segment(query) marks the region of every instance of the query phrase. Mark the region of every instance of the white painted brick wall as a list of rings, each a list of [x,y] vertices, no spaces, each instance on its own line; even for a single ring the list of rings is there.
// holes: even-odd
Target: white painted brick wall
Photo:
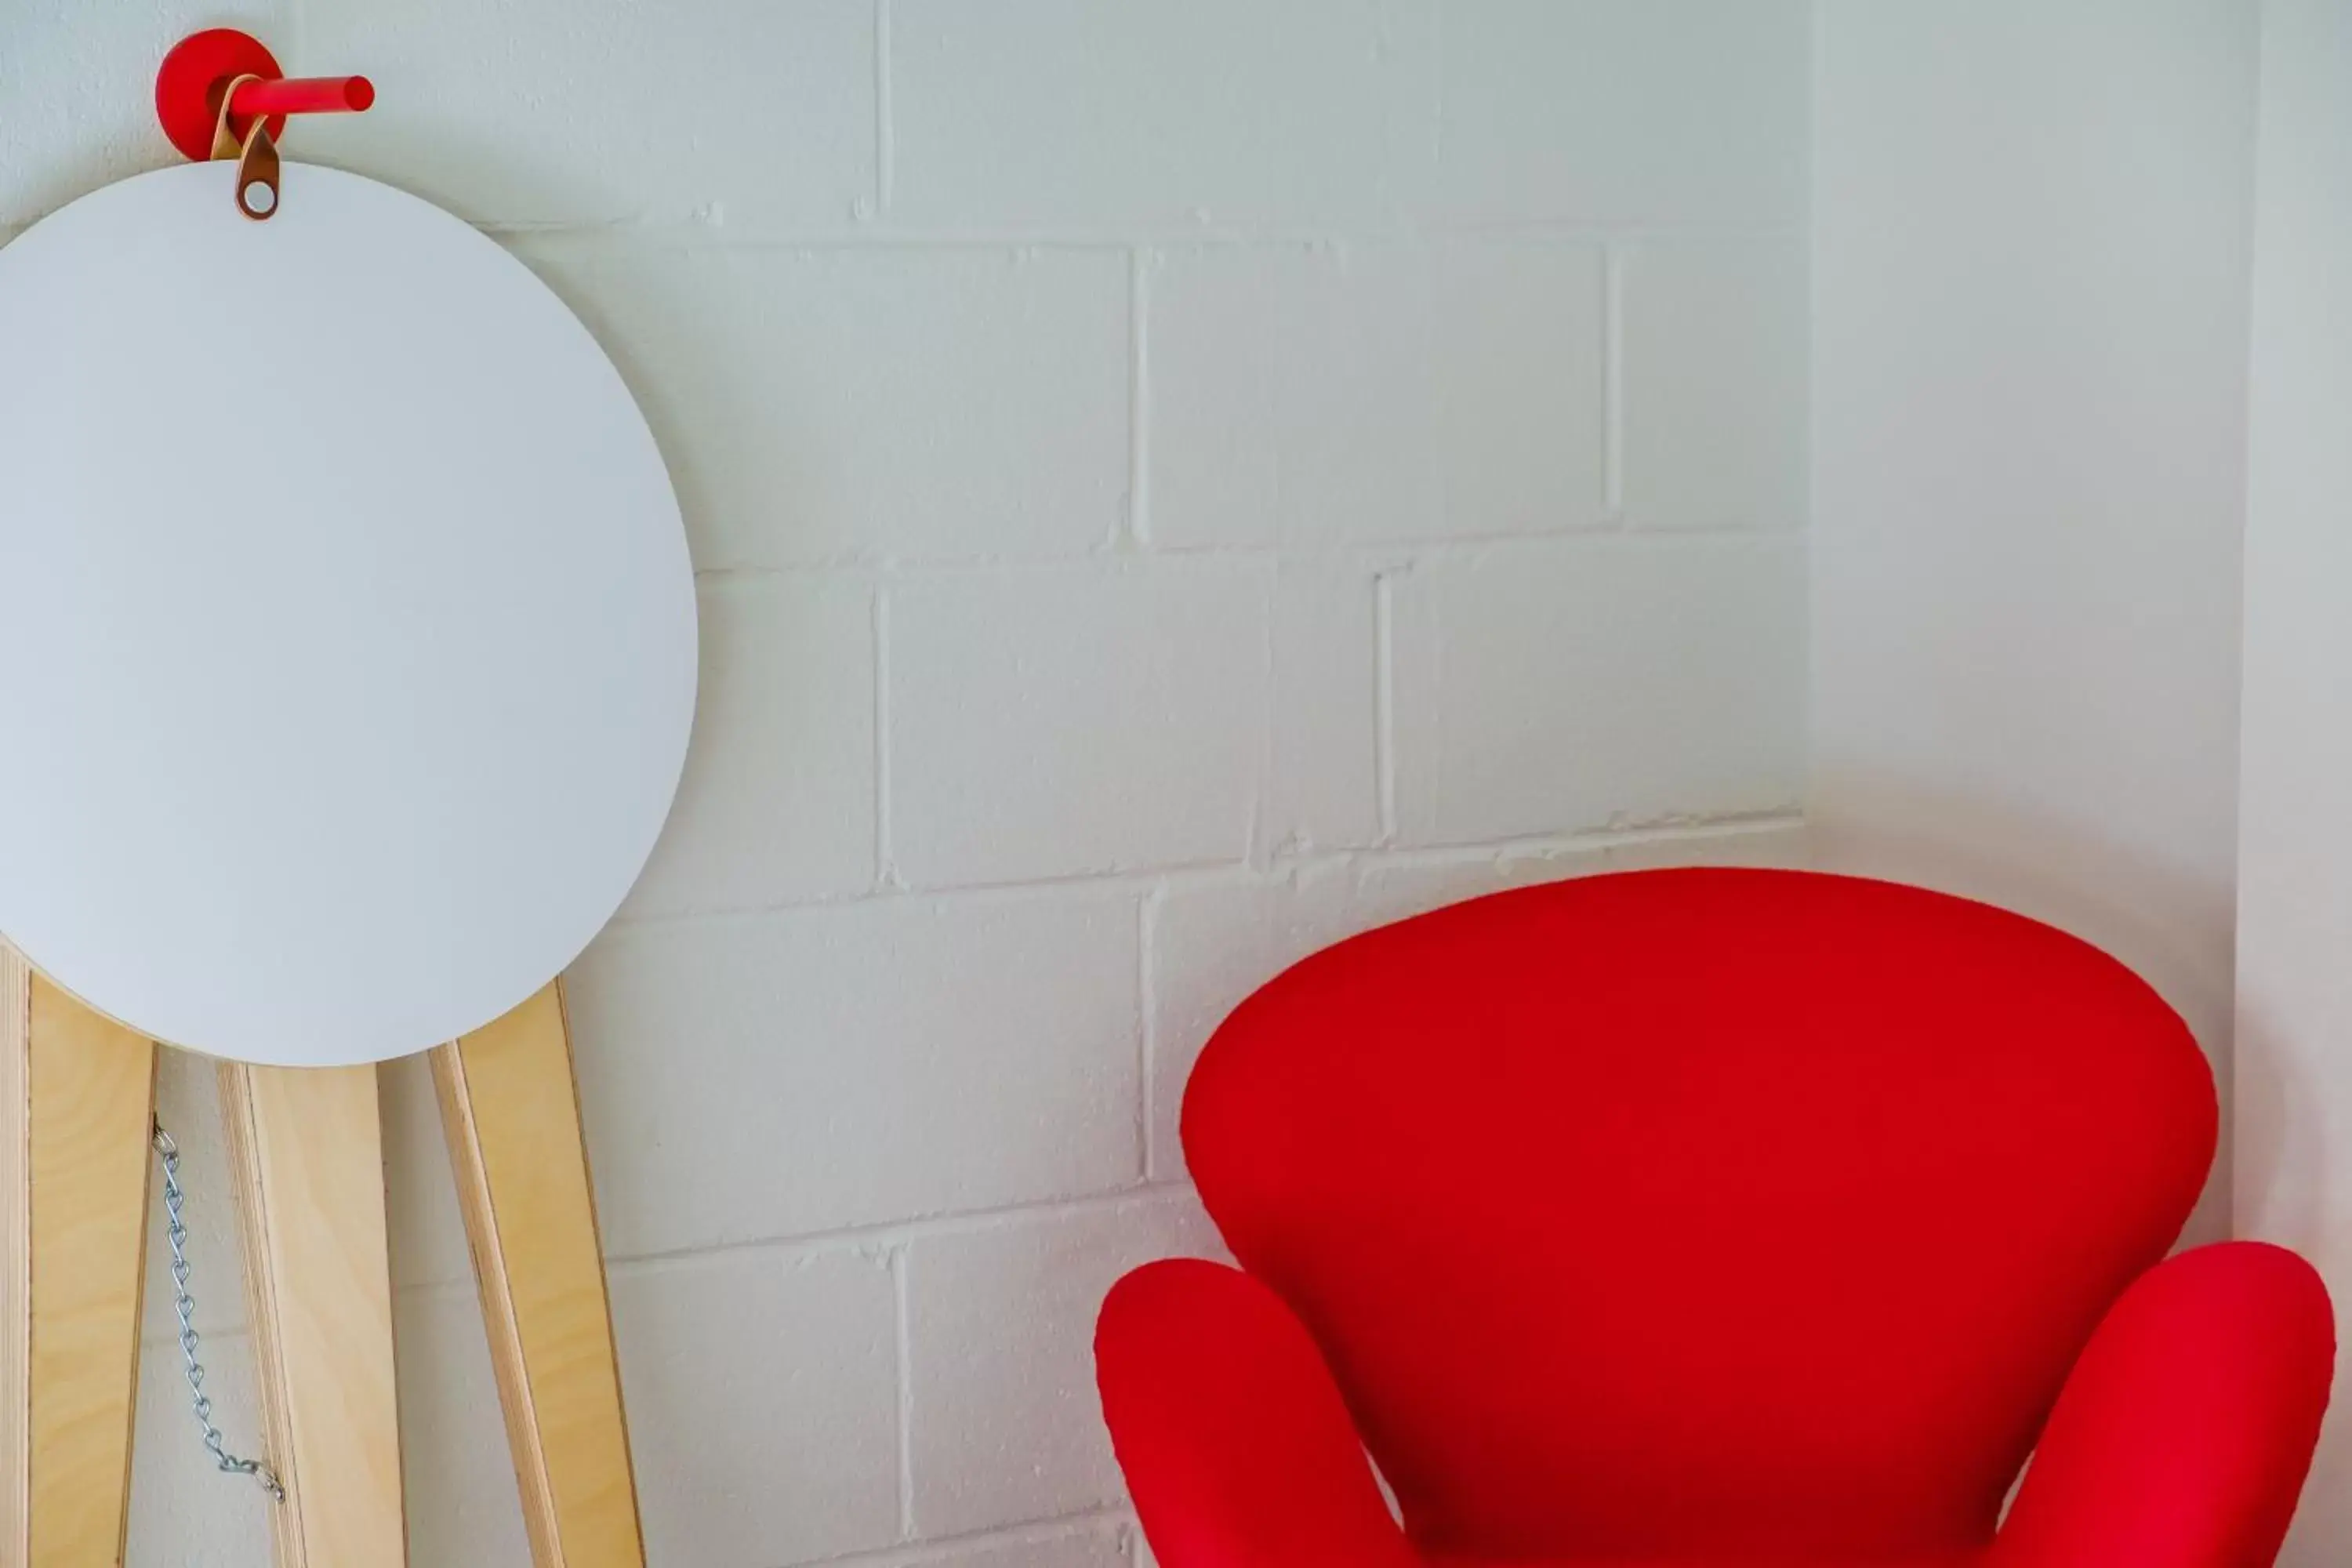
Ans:
[[[1804,557],[1792,538],[1644,538],[1616,534],[1536,551],[1523,547],[1422,563],[1391,578],[1396,804],[1401,837],[1409,843],[1453,843],[1778,810],[1802,790]]]
[[[633,1430],[640,1435],[637,1466],[648,1556],[657,1563],[800,1562],[889,1544],[899,1537],[896,1297],[889,1266],[874,1255],[846,1249],[812,1256],[740,1250],[614,1268],[610,1289],[617,1342],[629,1372],[626,1400]]]
[[[530,236],[516,246],[597,331],[643,402],[674,472],[700,569],[708,572],[857,560],[1067,557],[1105,544],[1124,518],[1129,469],[1129,264],[1113,252],[957,247],[790,250],[695,245],[692,232],[660,226],[652,234]]]
[[[0,5],[0,236],[99,182],[163,160],[146,104],[153,59],[187,28],[245,16],[300,70],[368,69],[382,93],[370,116],[296,130],[288,151],[375,174],[444,202],[507,242],[591,322],[647,409],[678,485],[702,581],[705,686],[680,805],[640,889],[572,976],[581,1075],[656,1568],[1145,1568],[1090,1395],[1087,1338],[1101,1290],[1133,1261],[1216,1246],[1185,1184],[1174,1122],[1185,1072],[1223,1010],[1287,961],[1354,930],[1495,888],[1629,865],[1794,859],[1802,726],[1809,7],[1800,0],[249,0],[225,12],[162,0]],[[384,1073],[414,1561],[436,1568],[519,1568],[526,1554],[429,1084],[415,1062]],[[131,1550],[134,1568],[261,1561],[259,1500],[208,1470],[186,1423],[155,1271]],[[231,1442],[252,1441],[254,1404],[208,1069],[171,1062],[162,1108],[189,1147],[202,1324]]]
[[[1603,510],[1603,300],[1600,248],[1572,240],[1440,241],[1205,248],[1153,254],[1144,270],[1150,455],[1146,536],[1167,547],[1278,545],[1295,549],[1570,530],[1595,524]]]
[[[396,1299],[394,1317],[404,1477],[413,1504],[408,1510],[411,1563],[502,1563],[529,1562],[524,1523],[518,1500],[508,1489],[482,1485],[479,1477],[498,1474],[504,1457],[505,1436],[495,1402],[480,1399],[481,1379],[494,1376],[478,1309],[464,1283],[454,1281],[431,1289],[407,1288]],[[142,1409],[140,1449],[172,1444],[166,1436],[160,1443]],[[249,1421],[234,1428],[241,1436],[258,1431]],[[415,1506],[429,1497],[434,1506]]]
[[[701,663],[693,742],[670,819],[624,912],[635,918],[752,908],[866,892],[876,883],[877,865],[876,600],[871,585],[849,577],[764,577],[706,580],[698,595]]]
[[[1654,237],[1623,247],[1622,258],[1623,511],[1633,527],[1796,529],[1807,515],[1805,433],[1808,417],[1806,251],[1801,236],[1732,241]]]
[[[1038,573],[994,570],[907,583],[887,589],[887,855],[898,877],[916,888],[996,882],[1238,860],[1248,844],[1251,810],[1265,795],[1272,686],[1269,574],[1260,563],[1169,561],[1137,569],[1055,568]]]
[[[1350,222],[1388,216],[1420,191],[1432,143],[1433,9],[1425,0],[1147,0],[1104,4],[1099,0],[887,0],[891,167],[884,175],[894,218],[962,228],[1131,232],[1139,226]]]
[[[573,970],[571,993],[583,1109],[600,1181],[601,1220],[613,1255],[666,1254],[1118,1190],[1140,1170],[1136,1130],[1139,973],[1138,895],[1125,889],[1087,887],[948,900],[896,896],[726,921],[620,924]]]
[[[367,119],[305,127],[296,153],[386,178],[480,222],[504,226],[650,224],[765,227],[840,224],[870,208],[878,155],[872,0],[696,0],[674,6],[627,0],[505,0],[490,5],[431,0],[386,5],[360,0],[283,0],[300,23],[272,35],[285,54],[299,41],[305,65],[280,58],[289,69],[365,69],[383,92]]]
[[[1544,219],[1580,224],[1785,226],[1803,220],[1809,186],[1809,0],[1455,0],[1443,5],[1438,171],[1428,206],[1444,216],[1510,223]]]

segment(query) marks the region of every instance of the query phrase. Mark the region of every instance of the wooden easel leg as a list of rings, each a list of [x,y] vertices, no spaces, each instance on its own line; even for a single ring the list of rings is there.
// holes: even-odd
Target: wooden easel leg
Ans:
[[[123,1552],[137,1377],[155,1058],[153,1044],[94,1014],[32,973],[19,954],[0,943],[0,1202],[8,1205],[0,1217],[0,1563],[40,1568],[114,1568]]]
[[[589,1172],[583,1141],[561,985],[552,985],[488,1027],[433,1052],[433,1067],[537,1568],[642,1568],[644,1552]]]
[[[224,1063],[220,1070],[222,1110],[243,1225],[248,1293],[265,1415],[266,1455],[288,1495],[271,1512],[278,1568],[404,1568],[406,1554],[380,1123],[375,1068],[289,1069]]]

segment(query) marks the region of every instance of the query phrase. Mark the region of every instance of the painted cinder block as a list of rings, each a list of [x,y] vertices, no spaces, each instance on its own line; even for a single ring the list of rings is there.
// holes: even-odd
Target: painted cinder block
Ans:
[[[661,1254],[1095,1194],[1130,1183],[1138,1170],[1138,909],[1132,892],[1077,889],[951,900],[898,897],[753,916],[614,927],[573,970],[569,989],[579,1077],[608,1255]]]
[[[1801,226],[1807,216],[1811,153],[1811,8],[1804,0],[1614,0],[1564,5],[1556,0],[1447,0],[1444,6],[1440,150],[1429,211],[1459,221],[1543,220],[1633,226]]]
[[[1805,240],[1794,236],[1747,239],[1648,237],[1622,247],[1623,510],[1633,528],[1798,530],[1807,519],[1808,296]]]
[[[1129,478],[1129,264],[1116,252],[978,247],[792,250],[677,247],[632,237],[572,236],[511,241],[595,331],[646,411],[677,487],[698,568],[706,571],[831,563],[1051,557],[1083,553],[1104,545],[1124,521]]]
[[[887,57],[894,140],[887,218],[898,224],[952,228],[982,225],[1040,231],[1212,226],[1242,222],[1358,221],[1396,212],[1425,180],[1436,118],[1430,56],[1435,16],[1427,0],[1209,0],[1106,6],[1092,0],[892,0]]]
[[[798,575],[704,582],[699,592],[701,668],[691,746],[671,815],[647,865],[621,911],[624,919],[751,909],[846,896],[871,889],[877,879],[876,641],[874,595],[869,584],[855,579]]]
[[[1794,808],[1802,788],[1806,589],[1801,541],[1712,536],[1690,539],[1609,539],[1509,549],[1424,564],[1393,580],[1397,792],[1401,835],[1408,844],[1460,843]]]
[[[1168,548],[1280,545],[1292,550],[1552,532],[1593,526],[1603,515],[1603,287],[1600,247],[1576,239],[1459,240],[1197,247],[1155,253],[1143,272],[1149,534]]]
[[[882,1259],[850,1249],[803,1256],[757,1249],[616,1268],[610,1285],[649,1563],[796,1563],[886,1545],[898,1538],[898,1412],[891,1278]]]
[[[888,846],[898,875],[914,888],[1001,882],[1242,859],[1265,777],[1271,695],[1270,574],[1255,563],[1166,562],[1146,567],[944,574],[887,587]]]
[[[636,5],[628,0],[303,0],[300,29],[279,29],[281,61],[296,72],[366,71],[380,95],[364,116],[322,117],[300,126],[288,153],[373,174],[489,226],[663,224],[746,237],[783,228],[846,230],[872,213],[878,144],[872,0],[701,0],[690,6]]]

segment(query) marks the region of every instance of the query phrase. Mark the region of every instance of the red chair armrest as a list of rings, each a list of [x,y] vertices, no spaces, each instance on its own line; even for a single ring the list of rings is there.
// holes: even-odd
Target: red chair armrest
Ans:
[[[1236,1269],[1194,1259],[1150,1264],[1118,1281],[1102,1309],[1096,1338],[1098,1384],[1113,1442],[1145,1531],[1161,1568],[1413,1568],[1419,1560],[1391,1519],[1336,1384],[1306,1328],[1269,1288]]]
[[[2334,1320],[2326,1290],[2314,1269],[2290,1251],[2257,1243],[2228,1243],[2180,1254],[2145,1275],[2111,1309],[2063,1389],[1990,1559],[1990,1568],[2071,1568],[2097,1562],[2145,1568],[2268,1568],[2279,1550],[2310,1464],[2328,1395],[2335,1350]]]

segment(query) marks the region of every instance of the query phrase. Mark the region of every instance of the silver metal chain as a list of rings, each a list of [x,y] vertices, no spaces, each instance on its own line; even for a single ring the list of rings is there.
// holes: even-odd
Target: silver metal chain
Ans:
[[[152,1127],[152,1143],[162,1166],[174,1308],[180,1328],[179,1338],[194,1417],[201,1430],[203,1443],[223,1473],[251,1476],[278,1503],[285,1502],[284,1488],[265,1462],[236,1457],[226,1450],[224,1435],[212,1419],[212,1403],[203,1388],[206,1373],[199,1359],[199,1336],[193,1321],[195,1303],[187,1288],[190,1271],[184,1247],[188,1233],[183,1218],[184,1194],[177,1179],[179,1151],[168,1133],[157,1121]]]

